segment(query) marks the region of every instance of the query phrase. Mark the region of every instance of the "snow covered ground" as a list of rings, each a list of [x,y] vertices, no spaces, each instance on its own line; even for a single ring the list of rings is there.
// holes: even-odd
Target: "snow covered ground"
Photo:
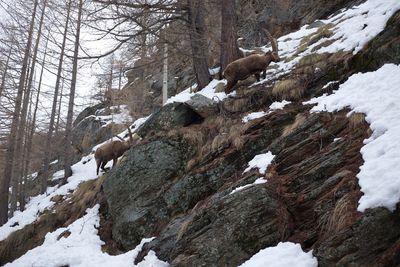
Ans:
[[[363,73],[354,74],[344,83],[340,85],[339,89],[329,96],[325,95],[309,100],[306,104],[318,104],[310,111],[315,112],[325,111],[334,112],[349,107],[353,110],[347,115],[349,115],[353,112],[358,112],[366,114],[366,120],[369,124],[373,132],[372,136],[364,141],[365,144],[361,150],[364,161],[357,176],[361,190],[364,194],[359,201],[358,211],[364,211],[368,208],[385,207],[393,211],[396,205],[400,200],[400,94],[400,65],[387,64],[376,71],[362,74]]]
[[[284,100],[281,102],[274,102],[269,106],[269,110],[265,111],[255,112],[249,114],[243,117],[242,121],[245,123],[255,119],[260,118],[269,114],[273,112],[274,110],[283,109],[285,105],[292,103],[289,101]]]
[[[31,250],[13,262],[6,265],[10,267],[43,266],[55,266],[87,267],[91,266],[102,267],[100,266],[109,267],[114,266],[123,267],[134,266],[133,262],[144,244],[151,241],[153,238],[143,239],[141,243],[134,249],[122,254],[114,256],[108,254],[101,251],[101,247],[104,243],[98,235],[98,228],[100,225],[100,220],[98,212],[99,206],[98,204],[86,211],[87,214],[74,222],[67,227],[58,229],[55,231],[47,234],[43,244]],[[154,252],[151,251],[138,266],[166,267],[168,264],[157,259]],[[65,236],[62,236],[63,233],[69,233]]]
[[[238,267],[266,267],[264,266],[273,267],[317,267],[318,265],[317,259],[313,256],[311,251],[307,253],[304,252],[299,244],[295,244],[290,242],[280,242],[277,246],[273,247],[269,247],[261,250],[247,261]]]
[[[53,232],[46,235],[44,243],[40,246],[33,249],[6,266],[38,266],[55,267],[67,265],[70,266],[134,266],[133,261],[143,245],[152,239],[143,239],[141,243],[134,249],[118,256],[112,256],[102,252],[100,247],[103,243],[98,236],[99,217],[98,212],[99,207],[97,204],[94,208],[87,210],[87,214],[70,225],[64,228],[60,228]],[[37,220],[44,211],[53,209],[55,203],[50,199],[58,194],[66,198],[77,188],[81,182],[97,179],[96,170],[96,165],[93,153],[84,157],[77,163],[72,166],[73,175],[69,177],[67,183],[62,186],[49,187],[46,193],[34,197],[29,200],[24,211],[16,211],[13,216],[7,223],[0,227],[0,241],[5,239],[12,233]],[[168,266],[168,264],[157,259],[155,252],[151,251],[139,265],[143,267],[147,266],[160,267]],[[146,121],[148,117],[136,120],[131,127],[133,132],[142,124]],[[53,180],[62,177],[65,171],[61,170],[53,174]],[[65,231],[72,233],[67,237],[57,238]],[[128,132],[126,130],[118,135],[122,137]],[[99,143],[93,150],[100,145]]]

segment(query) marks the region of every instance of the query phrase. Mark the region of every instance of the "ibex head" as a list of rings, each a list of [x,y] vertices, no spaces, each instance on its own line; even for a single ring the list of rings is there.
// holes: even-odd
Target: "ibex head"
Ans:
[[[265,54],[271,57],[271,61],[275,62],[279,62],[281,60],[278,54],[278,47],[276,39],[274,39],[270,33],[265,28],[264,31],[268,38],[271,43],[272,49],[272,51],[269,51]]]

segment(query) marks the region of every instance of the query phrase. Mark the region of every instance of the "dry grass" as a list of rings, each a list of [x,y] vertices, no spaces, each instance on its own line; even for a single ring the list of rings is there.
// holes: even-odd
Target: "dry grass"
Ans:
[[[357,201],[358,197],[357,196],[357,192],[353,192],[345,195],[336,202],[333,211],[323,216],[321,226],[321,232],[323,236],[330,236],[338,232],[343,229],[348,227],[355,221],[356,215]]]
[[[220,135],[215,136],[211,144],[211,148],[212,152],[216,152],[221,150],[229,146],[230,143],[228,138],[227,134],[218,134]]]
[[[362,127],[362,126],[365,122],[365,114],[361,113],[352,113],[349,117],[349,125],[352,130],[355,130]]]
[[[301,82],[300,79],[291,78],[284,80],[280,81],[275,84],[272,90],[272,95],[277,98],[281,100],[289,100],[296,101],[302,98],[303,97],[306,90],[306,86],[305,86],[304,82]]]
[[[225,90],[225,85],[222,81],[221,83],[218,83],[215,87],[215,92],[224,92]]]
[[[283,130],[282,137],[286,137],[287,136],[291,133],[298,127],[302,124],[303,124],[306,119],[306,117],[305,115],[300,113],[296,115],[295,120],[292,124],[285,126]]]
[[[295,55],[297,55],[305,51],[311,45],[316,43],[320,40],[324,38],[328,38],[332,36],[333,32],[332,33],[331,28],[335,25],[331,24],[326,24],[328,25],[321,26],[316,32],[305,37],[302,40],[299,47],[296,52]]]
[[[320,62],[325,61],[329,58],[330,54],[326,53],[321,54],[315,53],[317,54],[311,54],[304,57],[300,59],[299,63],[296,66],[296,68],[299,68],[307,66],[312,66]]]
[[[96,180],[93,180],[81,183],[76,191],[72,195],[69,202],[64,201],[56,205],[54,211],[49,211],[44,214],[35,222],[26,226],[22,229],[14,232],[6,239],[0,242],[0,265],[10,262],[24,254],[29,250],[42,244],[46,234],[60,227],[65,227],[84,215],[87,208],[91,207],[100,202],[101,195],[100,197],[101,186],[105,177],[104,175]]]

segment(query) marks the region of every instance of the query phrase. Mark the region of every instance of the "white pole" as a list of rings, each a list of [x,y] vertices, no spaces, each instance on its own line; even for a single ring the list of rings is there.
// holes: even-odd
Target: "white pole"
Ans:
[[[168,45],[166,42],[164,45],[164,52],[163,71],[163,79],[162,98],[162,102],[163,106],[166,102],[168,97]]]

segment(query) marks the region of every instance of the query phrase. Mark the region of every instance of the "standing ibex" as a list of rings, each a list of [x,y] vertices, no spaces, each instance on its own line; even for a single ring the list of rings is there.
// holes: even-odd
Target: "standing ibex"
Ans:
[[[95,158],[97,166],[96,172],[98,176],[100,166],[103,171],[106,172],[105,166],[109,160],[113,160],[113,164],[112,169],[116,163],[118,158],[123,155],[125,151],[127,151],[130,147],[134,145],[134,142],[130,128],[129,126],[128,128],[129,135],[129,139],[130,140],[126,141],[121,138],[117,136],[122,141],[117,140],[106,143],[101,146],[96,150],[95,154]],[[138,135],[135,134],[135,139],[141,139]]]
[[[264,78],[266,74],[266,69],[272,60],[274,62],[279,62],[280,58],[278,54],[278,47],[276,41],[267,30],[264,30],[267,36],[271,43],[272,47],[272,51],[269,51],[264,54],[253,54],[236,60],[227,65],[223,73],[223,77],[227,80],[227,84],[225,88],[225,93],[227,94],[231,92],[233,88],[239,80],[243,80],[254,74],[258,82],[260,79],[260,74],[262,71]]]

